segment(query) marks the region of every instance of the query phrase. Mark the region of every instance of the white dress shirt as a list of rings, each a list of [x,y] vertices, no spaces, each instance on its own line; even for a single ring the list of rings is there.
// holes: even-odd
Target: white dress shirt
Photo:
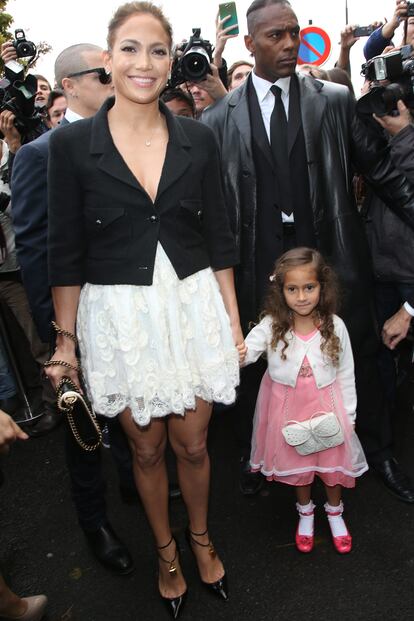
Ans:
[[[81,120],[85,117],[80,116],[80,115],[69,108],[67,108],[65,114],[65,116],[66,120],[70,123],[74,122],[78,120]]]
[[[270,89],[274,85],[281,89],[281,100],[284,106],[287,120],[289,117],[289,93],[291,77],[280,78],[276,82],[272,83],[256,75],[254,68],[251,73],[252,79],[252,83],[255,89],[261,111],[266,133],[270,142],[270,121],[273,110],[274,109],[275,97],[273,93]],[[282,221],[293,223],[294,219],[293,213],[289,216],[282,212]]]

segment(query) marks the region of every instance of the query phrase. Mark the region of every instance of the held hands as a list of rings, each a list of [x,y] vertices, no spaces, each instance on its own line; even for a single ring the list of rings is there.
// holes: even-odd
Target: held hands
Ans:
[[[387,320],[384,324],[382,331],[382,338],[385,345],[392,350],[397,346],[399,342],[405,338],[408,332],[412,317],[403,306],[399,311]]]
[[[401,99],[397,102],[398,112],[399,112],[398,116],[393,116],[387,115],[382,117],[378,117],[377,115],[373,114],[374,119],[392,136],[394,136],[400,132],[404,128],[411,124],[411,116],[410,112]]]
[[[239,356],[239,362],[241,365],[244,361],[247,353],[247,347],[245,343],[243,334],[241,328],[240,323],[238,322],[236,323],[231,323],[231,328],[234,342],[238,352]]]
[[[11,417],[4,412],[5,411],[0,410],[0,453],[3,454],[8,451],[9,445],[13,444],[17,440],[27,440],[29,436],[21,430],[19,426],[13,421]]]

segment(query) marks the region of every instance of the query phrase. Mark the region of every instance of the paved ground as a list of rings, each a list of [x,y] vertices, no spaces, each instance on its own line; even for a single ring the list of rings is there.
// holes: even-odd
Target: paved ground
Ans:
[[[293,543],[296,520],[293,495],[288,487],[269,483],[258,497],[247,499],[239,494],[237,452],[232,439],[232,413],[214,417],[210,437],[213,472],[210,530],[227,568],[232,599],[227,603],[216,600],[199,585],[193,559],[184,541],[185,512],[180,500],[171,506],[172,522],[180,543],[182,564],[189,585],[189,597],[181,621],[414,621],[414,507],[400,502],[387,493],[371,472],[364,476],[355,490],[345,494],[348,524],[354,538],[354,550],[349,556],[341,557],[333,550],[322,506],[324,501],[321,488],[315,490],[314,499],[317,503],[317,547],[309,556],[298,554]],[[50,600],[48,621],[164,621],[168,616],[156,596],[156,561],[148,528],[141,508],[123,505],[119,497],[116,478],[109,451],[104,451],[104,461],[108,479],[108,501],[110,518],[120,536],[127,542],[136,561],[136,572],[128,577],[113,577],[96,563],[86,547],[70,500],[62,446],[62,429],[50,436],[15,447],[4,463],[6,482],[0,492],[0,564],[11,586],[21,594],[46,592]],[[395,423],[397,440],[396,452],[407,471],[414,477],[414,411],[414,384],[408,377],[403,387],[403,399]]]

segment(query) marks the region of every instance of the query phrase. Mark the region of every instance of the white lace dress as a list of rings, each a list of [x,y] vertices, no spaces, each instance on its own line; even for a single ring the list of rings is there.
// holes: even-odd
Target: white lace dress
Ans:
[[[238,354],[233,342],[229,321],[215,276],[210,267],[183,279],[179,280],[162,246],[158,243],[154,271],[153,284],[149,286],[85,284],[81,292],[77,320],[77,334],[79,341],[82,368],[89,396],[96,412],[109,417],[115,416],[127,407],[131,409],[134,420],[140,426],[148,425],[153,417],[162,417],[171,413],[184,415],[186,409],[195,409],[195,397],[230,405],[235,399],[235,389],[239,382]]]

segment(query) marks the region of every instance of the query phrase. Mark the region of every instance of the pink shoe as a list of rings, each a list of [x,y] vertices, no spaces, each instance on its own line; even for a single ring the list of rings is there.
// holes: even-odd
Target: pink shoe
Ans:
[[[352,537],[349,533],[344,536],[332,537],[333,543],[335,548],[337,552],[341,554],[345,554],[351,552],[352,548]]]
[[[295,541],[297,549],[302,553],[308,553],[312,551],[314,546],[313,522],[314,510],[315,506],[311,500],[308,505],[301,505],[298,503],[296,503],[296,507],[299,514],[299,522],[296,533],[295,537]],[[301,518],[312,518],[312,535],[307,535],[299,534],[299,530]]]
[[[343,509],[343,504],[341,500],[339,507],[332,507],[326,502],[324,506],[330,524],[333,544],[336,550],[340,554],[346,554],[352,551],[352,537],[349,532],[344,522],[342,517]],[[331,520],[339,517],[346,529],[346,535],[338,536],[333,535]]]
[[[311,552],[314,546],[314,535],[310,536],[302,535],[299,534],[297,528],[295,539],[296,546],[298,550],[299,551],[303,553],[307,553]]]

